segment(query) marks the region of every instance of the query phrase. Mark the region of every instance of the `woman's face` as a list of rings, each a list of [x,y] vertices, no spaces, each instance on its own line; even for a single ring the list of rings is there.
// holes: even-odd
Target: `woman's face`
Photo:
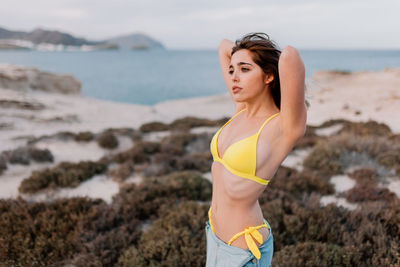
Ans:
[[[231,87],[230,89],[235,100],[244,101],[249,100],[260,95],[265,89],[268,83],[273,79],[273,75],[266,75],[261,68],[261,67],[254,62],[251,56],[251,52],[246,49],[241,49],[234,53],[231,58],[231,63],[229,67],[229,72],[231,79]]]

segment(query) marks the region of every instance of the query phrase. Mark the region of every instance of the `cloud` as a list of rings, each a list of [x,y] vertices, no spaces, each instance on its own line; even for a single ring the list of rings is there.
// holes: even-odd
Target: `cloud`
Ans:
[[[35,1],[21,0],[3,0],[0,12],[0,26],[17,30],[31,30],[39,26],[65,31],[79,36],[97,40],[133,32],[144,32],[163,43],[169,48],[208,48],[215,49],[221,38],[235,39],[248,32],[262,31],[267,33],[282,46],[289,44],[303,48],[357,48],[400,47],[400,24],[400,19],[396,12],[400,9],[400,1],[396,0],[334,0],[321,1],[313,0],[232,0],[228,1],[214,0],[195,1],[177,0],[162,1],[158,0],[139,1],[135,0],[116,0],[112,1],[96,0],[39,0]]]

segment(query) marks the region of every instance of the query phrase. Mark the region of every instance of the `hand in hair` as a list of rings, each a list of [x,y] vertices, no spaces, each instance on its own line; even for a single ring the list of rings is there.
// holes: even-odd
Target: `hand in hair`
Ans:
[[[230,88],[230,86],[231,80],[228,72],[229,70],[229,66],[231,58],[231,54],[233,46],[234,46],[234,42],[231,41],[227,39],[223,39],[220,43],[218,47],[218,52],[221,70],[223,75],[223,77],[226,83],[228,88]],[[234,101],[235,111],[235,113],[245,108],[246,107],[244,103],[241,103]],[[233,100],[233,94],[232,96],[231,90],[228,90],[232,98]]]

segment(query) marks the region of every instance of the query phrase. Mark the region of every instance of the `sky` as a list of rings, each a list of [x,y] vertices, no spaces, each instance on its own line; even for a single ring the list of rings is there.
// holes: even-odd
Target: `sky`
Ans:
[[[265,32],[282,48],[288,44],[299,49],[400,49],[400,0],[239,0],[231,0],[227,1],[215,0],[192,1],[188,0],[111,0],[2,0],[0,11],[0,26],[10,30],[30,31],[38,27],[50,30],[57,30],[92,40],[100,40],[132,33],[144,33],[159,41],[168,49],[216,49],[222,39],[236,40],[248,32]]]

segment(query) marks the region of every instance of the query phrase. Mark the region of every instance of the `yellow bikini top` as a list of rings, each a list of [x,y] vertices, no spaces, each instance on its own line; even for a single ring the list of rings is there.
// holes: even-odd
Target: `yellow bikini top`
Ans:
[[[272,115],[263,123],[258,132],[250,136],[240,140],[232,144],[226,149],[222,158],[219,156],[217,143],[219,134],[224,127],[234,118],[240,113],[247,109],[244,109],[238,112],[221,127],[214,135],[211,141],[210,146],[211,153],[214,161],[220,162],[232,173],[243,178],[249,179],[259,183],[266,186],[269,182],[269,180],[263,179],[255,175],[256,169],[256,159],[257,143],[259,135],[262,129],[268,121],[279,114],[279,112]]]

